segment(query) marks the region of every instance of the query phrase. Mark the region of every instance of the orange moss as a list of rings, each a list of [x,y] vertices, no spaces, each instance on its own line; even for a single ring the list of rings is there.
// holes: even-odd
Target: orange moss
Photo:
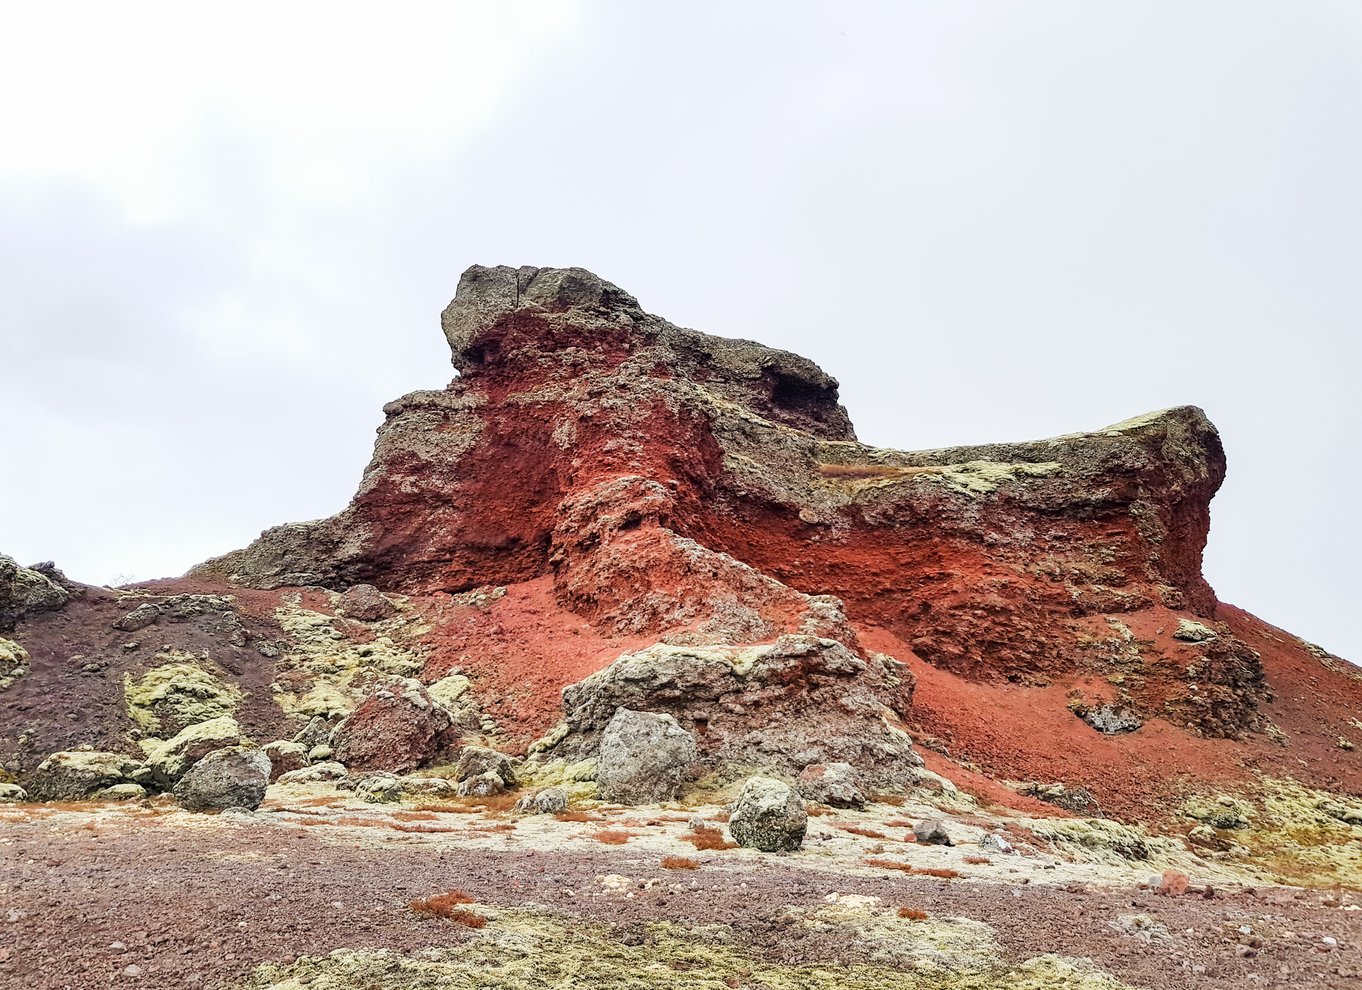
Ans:
[[[553,815],[558,821],[569,822],[590,822],[603,820],[599,816],[595,816],[582,811],[570,811],[563,811],[557,812]]]
[[[699,863],[695,860],[684,857],[676,856],[666,856],[660,861],[663,868],[675,870],[694,870],[699,868]]]
[[[613,845],[622,845],[627,843],[629,839],[635,837],[635,833],[607,829],[603,829],[592,833],[591,837],[604,844]]]
[[[951,869],[922,867],[915,867],[910,864],[890,860],[875,858],[864,859],[865,865],[880,868],[899,871],[904,873],[948,879],[953,879],[962,876],[959,872]]]
[[[965,855],[962,860],[967,864],[976,865],[985,865],[991,863],[991,859],[987,856],[975,855]]]
[[[864,837],[878,839],[883,839],[887,838],[886,834],[876,830],[861,826],[848,824],[838,824],[836,827],[846,832]]]
[[[483,928],[487,919],[478,913],[464,909],[460,905],[474,903],[473,898],[459,890],[453,890],[443,894],[411,901],[408,906],[418,914],[440,917],[471,928]]]
[[[697,850],[707,851],[732,849],[737,847],[737,843],[725,840],[723,833],[720,829],[706,826],[693,831],[686,835],[681,836],[681,840],[689,843],[695,846]]]
[[[926,920],[928,916],[927,912],[918,908],[906,907],[900,907],[897,913],[900,918],[911,920]]]

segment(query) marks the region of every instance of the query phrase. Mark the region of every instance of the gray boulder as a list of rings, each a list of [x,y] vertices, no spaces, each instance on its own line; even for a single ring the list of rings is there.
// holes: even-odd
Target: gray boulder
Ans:
[[[188,811],[211,812],[234,808],[257,809],[263,801],[270,778],[270,761],[261,749],[244,746],[233,746],[208,753],[187,770],[174,787],[173,793],[177,803]]]
[[[768,777],[756,776],[747,781],[734,804],[729,821],[729,830],[734,840],[743,846],[767,852],[794,851],[801,847],[807,828],[807,812],[797,792],[786,784]]]
[[[461,749],[456,763],[454,777],[461,782],[489,772],[496,774],[506,787],[514,787],[517,783],[514,761],[507,755],[488,748],[473,746],[466,746]]]
[[[951,846],[953,845],[944,823],[939,819],[924,819],[914,826],[913,830],[916,841],[920,844],[927,844]]]
[[[397,776],[387,774],[376,774],[364,778],[357,782],[354,789],[356,796],[362,800],[371,803],[393,803],[400,800],[403,788],[402,783]]]
[[[347,775],[346,769],[342,764],[332,761],[328,761],[314,764],[305,768],[289,771],[281,775],[278,779],[278,783],[285,784],[301,784],[339,781]]]
[[[492,771],[488,771],[460,781],[457,787],[458,796],[475,797],[487,797],[502,793],[506,790],[503,780],[500,775]]]
[[[126,754],[95,751],[75,750],[55,753],[48,757],[26,781],[29,798],[36,801],[76,801],[90,799],[104,789],[127,782],[141,766],[140,761]]]
[[[374,585],[360,584],[352,587],[338,597],[337,611],[344,617],[366,622],[374,622],[389,618],[399,613],[397,609]]]
[[[528,814],[551,814],[565,811],[568,806],[568,796],[566,791],[557,787],[549,787],[534,793],[523,796],[514,808],[518,812]]]
[[[861,809],[865,807],[867,799],[861,785],[859,772],[849,764],[839,762],[824,764],[813,764],[805,768],[798,777],[797,786],[800,794],[806,799],[832,807]]]
[[[163,790],[171,790],[192,766],[208,754],[217,750],[243,745],[243,740],[239,724],[231,716],[221,716],[188,726],[168,740],[145,740],[143,745],[147,752],[147,766],[149,770],[149,782]],[[136,777],[136,782],[143,783],[143,777]]]
[[[624,804],[646,804],[674,799],[679,794],[686,769],[698,759],[698,749],[694,737],[680,726],[672,716],[619,708],[611,719],[601,736],[597,767],[597,783],[601,799]]]

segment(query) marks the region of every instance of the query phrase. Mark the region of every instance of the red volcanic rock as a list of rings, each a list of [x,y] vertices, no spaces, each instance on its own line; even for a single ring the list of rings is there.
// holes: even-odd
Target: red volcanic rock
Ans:
[[[448,749],[459,737],[449,712],[434,702],[428,692],[417,681],[394,677],[379,683],[369,697],[337,726],[332,736],[334,759],[352,770],[404,773],[429,763]]]

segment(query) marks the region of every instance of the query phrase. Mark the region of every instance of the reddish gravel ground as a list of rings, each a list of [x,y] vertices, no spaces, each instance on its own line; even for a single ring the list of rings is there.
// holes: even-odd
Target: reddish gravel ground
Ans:
[[[815,904],[831,892],[873,895],[941,915],[973,917],[993,926],[1010,957],[1017,960],[1049,951],[1085,957],[1134,986],[1164,989],[1221,987],[1342,988],[1362,986],[1362,915],[1356,895],[1280,889],[1167,899],[1142,890],[1086,890],[943,881],[922,877],[849,876],[810,871],[773,856],[754,868],[711,858],[681,878],[659,867],[656,856],[623,848],[580,854],[441,848],[416,835],[375,847],[322,841],[311,830],[253,824],[188,829],[149,818],[115,826],[33,822],[7,823],[0,837],[0,986],[36,990],[78,990],[106,986],[150,988],[221,987],[262,963],[349,947],[384,947],[400,951],[460,943],[468,930],[417,917],[404,906],[411,900],[459,887],[483,903],[505,906],[532,902],[613,925],[619,938],[646,920],[731,924],[759,955],[782,962],[848,961],[854,949],[839,938],[801,930],[796,939],[780,916],[785,906]],[[1173,941],[1150,946],[1109,927],[1118,915],[1147,912],[1171,929]],[[584,895],[601,889],[594,878],[607,872],[667,881],[632,897]],[[1279,932],[1250,949],[1236,933],[1244,925]],[[1338,940],[1338,948],[1321,952],[1325,934]]]

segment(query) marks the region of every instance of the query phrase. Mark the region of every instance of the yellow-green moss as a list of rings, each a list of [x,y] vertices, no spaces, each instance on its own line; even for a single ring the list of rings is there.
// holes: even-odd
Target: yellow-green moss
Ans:
[[[124,689],[129,715],[145,735],[170,736],[189,726],[235,713],[243,694],[235,685],[225,683],[200,665],[197,658],[189,654],[172,651],[156,655],[156,659],[166,661],[137,678],[125,674]]]
[[[0,690],[4,690],[20,677],[27,673],[29,661],[29,653],[13,641],[0,636]]]
[[[1195,795],[1184,801],[1178,810],[1183,816],[1206,824],[1217,829],[1240,829],[1249,826],[1254,808],[1247,802],[1222,793],[1215,795]]]
[[[573,763],[560,759],[544,762],[533,760],[527,762],[516,772],[523,786],[534,788],[558,787],[563,789],[572,801],[591,800],[597,798],[598,790],[596,780],[596,760],[589,759]]]
[[[239,987],[243,990],[355,990],[495,990],[582,986],[600,990],[726,990],[734,986],[774,990],[1122,990],[1123,985],[1084,962],[1047,954],[1009,968],[994,955],[955,969],[929,963],[904,969],[873,963],[837,965],[789,965],[764,962],[748,953],[729,928],[717,925],[688,927],[662,922],[648,924],[643,944],[627,945],[613,937],[605,927],[527,910],[492,911],[479,907],[472,909],[492,919],[465,944],[447,948],[432,948],[409,957],[387,950],[342,949],[323,957],[305,957],[290,965],[264,965]],[[894,918],[904,933],[922,923]],[[431,942],[445,942],[443,934],[432,933]],[[440,925],[449,923],[431,920],[413,923]]]

